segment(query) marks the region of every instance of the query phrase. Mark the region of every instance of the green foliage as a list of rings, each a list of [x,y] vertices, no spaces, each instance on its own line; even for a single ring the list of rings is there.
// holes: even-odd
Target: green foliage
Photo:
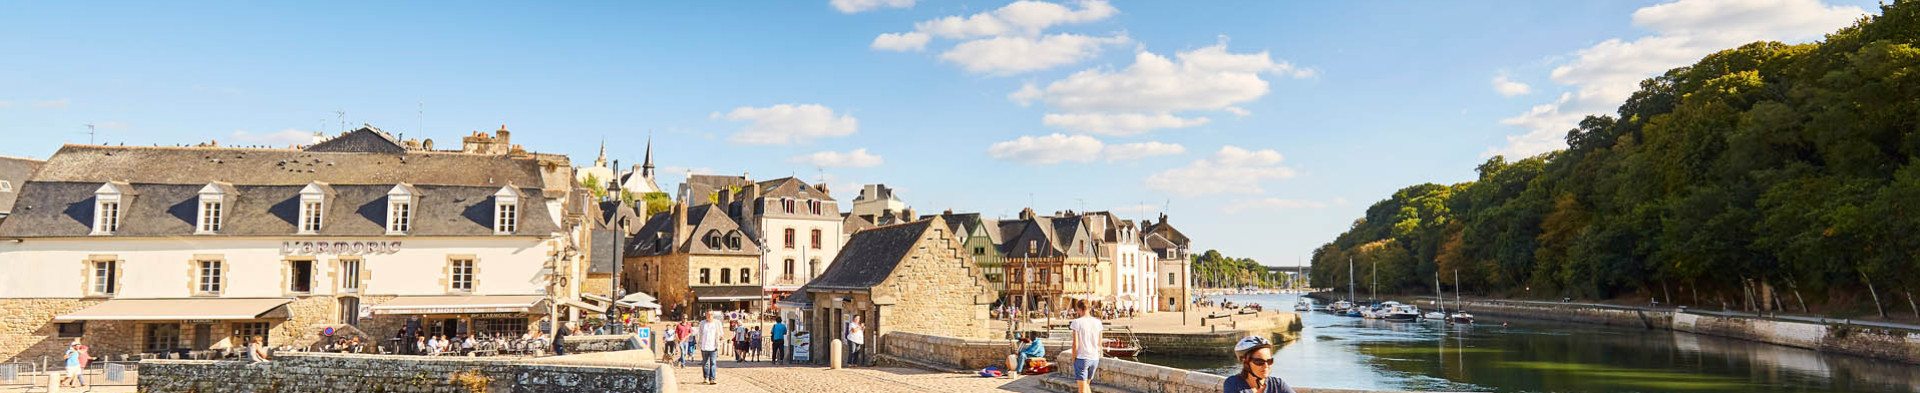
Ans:
[[[1278,287],[1285,285],[1286,275],[1277,273],[1270,273],[1265,266],[1249,258],[1233,258],[1224,256],[1216,250],[1209,250],[1196,257],[1192,265],[1192,270],[1197,286],[1207,288],[1235,288],[1245,286]]]
[[[1814,297],[1878,287],[1883,297],[1920,288],[1920,190],[1920,32],[1920,1],[1882,6],[1882,14],[1832,34],[1824,42],[1798,45],[1762,41],[1723,51],[1649,79],[1611,116],[1590,116],[1566,134],[1567,149],[1516,160],[1496,156],[1477,166],[1477,180],[1453,185],[1423,184],[1405,188],[1370,206],[1351,228],[1314,252],[1311,277],[1314,287],[1345,289],[1351,262],[1361,292],[1376,273],[1383,291],[1432,294],[1435,275],[1450,289],[1547,297],[1572,296],[1602,298],[1634,293],[1681,302],[1695,300],[1754,305],[1744,294],[1765,286],[1783,292],[1792,287]]]
[[[645,204],[645,211],[643,217],[650,217],[653,215],[671,210],[673,203],[669,194],[662,192],[652,192],[641,195],[641,199]]]

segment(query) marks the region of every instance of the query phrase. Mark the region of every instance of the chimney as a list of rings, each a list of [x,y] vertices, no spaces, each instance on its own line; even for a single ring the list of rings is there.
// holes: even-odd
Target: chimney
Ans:
[[[909,222],[916,221],[918,217],[915,213],[914,209],[909,207],[903,210],[902,214],[903,218],[903,222]]]
[[[671,214],[673,221],[673,225],[672,230],[674,235],[673,246],[677,247],[685,242],[691,236],[688,232],[692,229],[688,227],[687,216],[688,207],[685,201],[678,201],[672,208]]]
[[[496,143],[505,146],[512,146],[510,139],[510,133],[507,129],[506,125],[503,124],[496,132]]]
[[[1162,225],[1166,225],[1168,217],[1165,213],[1161,213],[1160,215],[1159,213],[1159,224]]]
[[[734,193],[724,188],[717,190],[716,206],[723,209],[731,209],[731,203],[734,199]]]
[[[814,184],[813,187],[824,197],[830,197],[830,193],[826,184],[822,183],[820,184]]]
[[[948,209],[943,211],[942,215],[949,216],[953,215],[953,211],[950,209]]]
[[[1030,220],[1034,219],[1035,213],[1031,208],[1023,208],[1019,215],[1019,219],[1024,220]]]

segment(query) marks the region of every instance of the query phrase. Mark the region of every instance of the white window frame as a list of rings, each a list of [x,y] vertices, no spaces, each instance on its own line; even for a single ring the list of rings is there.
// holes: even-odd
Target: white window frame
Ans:
[[[340,277],[341,277],[340,291],[344,293],[359,293],[363,284],[361,277],[360,271],[365,261],[357,258],[345,258],[339,260]]]
[[[519,192],[509,185],[494,194],[495,199],[494,232],[498,235],[508,235],[516,232],[519,215]]]
[[[414,201],[417,195],[417,190],[408,184],[403,183],[395,186],[387,193],[388,198],[386,224],[386,235],[405,235],[411,232],[411,222],[414,215]]]
[[[449,261],[449,276],[448,280],[449,290],[454,292],[469,293],[473,292],[474,288],[476,265],[475,259],[469,258],[456,258]]]
[[[197,267],[195,293],[199,295],[220,295],[224,289],[224,278],[226,273],[223,260],[213,259],[202,259],[196,261]]]
[[[131,188],[127,183],[119,182],[107,182],[95,190],[94,220],[91,235],[112,235],[117,231],[124,217],[126,203],[130,202],[134,194]]]
[[[198,212],[195,224],[195,234],[216,234],[223,228],[225,213],[225,203],[234,192],[230,185],[219,182],[212,182],[202,187],[198,192]]]
[[[324,216],[326,211],[326,199],[331,193],[331,189],[325,183],[313,182],[300,191],[299,220],[296,224],[297,233],[308,235],[318,234],[325,226]]]
[[[89,293],[93,295],[106,296],[113,296],[117,294],[118,281],[117,276],[119,272],[118,260],[95,260],[89,262],[90,274],[93,280]]]

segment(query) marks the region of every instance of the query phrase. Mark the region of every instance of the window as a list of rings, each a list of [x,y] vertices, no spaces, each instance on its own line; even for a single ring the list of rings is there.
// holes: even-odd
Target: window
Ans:
[[[721,268],[720,271],[720,276],[719,276],[721,284],[727,284],[731,283],[731,268]]]
[[[1035,254],[1038,248],[1037,240],[1030,240],[1029,243],[1028,254]]]
[[[201,202],[201,211],[198,229],[198,233],[214,233],[219,231],[222,223],[222,202],[215,201]]]
[[[349,293],[358,293],[360,288],[360,268],[363,261],[356,259],[344,259],[340,261],[340,268],[341,286],[342,292]]]
[[[810,200],[808,204],[809,204],[810,213],[814,215],[821,215],[823,203],[819,201],[815,200]]]
[[[10,182],[5,180],[0,180],[0,192],[13,192],[12,187]]]
[[[360,298],[356,297],[339,297],[340,313],[340,323],[357,327],[359,320]]]
[[[985,251],[985,247],[975,247],[973,251],[974,251],[974,255],[984,255]]]
[[[146,340],[143,346],[146,352],[161,352],[170,351],[176,348],[179,342],[180,336],[180,328],[178,323],[153,323],[146,325]]]
[[[742,245],[742,238],[737,232],[728,236],[726,240],[728,249],[733,250],[740,250]]]
[[[289,291],[297,293],[307,293],[311,292],[312,269],[312,260],[292,260],[288,261],[289,277]]]
[[[300,232],[308,234],[317,233],[322,227],[323,208],[324,204],[318,201],[302,202]]]
[[[270,324],[265,322],[254,322],[250,323],[236,323],[235,326],[234,336],[243,341],[241,347],[251,343],[254,337],[260,337],[264,345],[269,345],[271,340],[268,336],[270,331]]]
[[[795,201],[788,199],[783,199],[781,202],[785,213],[791,214],[795,213],[796,209]]]
[[[507,204],[502,204],[497,206],[497,213],[495,227],[497,233],[514,233],[517,222],[517,205]]]
[[[520,318],[488,318],[484,319],[475,319],[478,333],[484,336],[501,336],[516,337],[526,332],[528,323],[526,319]]]
[[[704,284],[711,284],[711,270],[708,268],[701,268],[699,271],[699,283]]]
[[[716,231],[710,231],[708,235],[706,236],[705,241],[709,249],[717,250],[722,248],[722,239],[720,234]]]
[[[223,262],[218,260],[203,260],[198,261],[199,269],[199,280],[197,289],[200,294],[218,294],[222,291],[223,277]]]
[[[99,295],[114,295],[117,291],[117,261],[108,260],[110,261],[97,261],[93,262],[93,284],[92,293]]]
[[[410,231],[411,206],[410,202],[395,201],[390,204],[389,208],[387,232],[391,234],[402,234]]]
[[[783,279],[792,279],[795,272],[796,263],[794,259],[789,258],[784,260]]]
[[[791,249],[795,248],[796,242],[796,234],[795,229],[791,228],[787,228],[783,230],[784,236],[784,244],[786,248]]]
[[[739,272],[739,282],[743,284],[752,284],[751,273],[751,268],[741,268]]]
[[[57,323],[58,329],[58,338],[78,338],[84,336],[85,326],[85,321],[77,321],[73,322]]]
[[[119,202],[99,202],[98,204],[95,233],[110,234],[116,231],[119,223],[120,206]]]
[[[494,194],[495,202],[495,216],[494,228],[496,234],[513,234],[517,228],[517,214],[518,200],[520,192],[509,185],[503,187]]]
[[[469,292],[473,291],[474,283],[474,261],[470,259],[456,259],[451,262],[450,272],[451,274],[450,281],[451,289],[455,291],[465,292]]]
[[[811,229],[811,248],[817,250],[822,248],[823,240],[823,232],[819,229]]]
[[[1168,273],[1168,277],[1167,282],[1172,282],[1177,281],[1176,275],[1177,274],[1169,272],[1171,273]]]

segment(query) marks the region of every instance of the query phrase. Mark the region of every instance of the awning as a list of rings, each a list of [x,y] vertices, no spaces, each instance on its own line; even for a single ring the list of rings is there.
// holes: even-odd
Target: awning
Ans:
[[[655,298],[644,293],[634,293],[621,298],[616,304],[625,307],[647,309],[659,309],[660,307],[656,302]]]
[[[585,311],[588,311],[596,313],[606,313],[608,307],[604,306],[598,306],[578,300],[569,299],[563,302],[565,305]]]
[[[289,317],[284,306],[292,299],[278,298],[254,298],[250,299],[228,298],[175,298],[171,299],[115,299],[72,313],[55,317],[54,321],[119,320],[225,320],[282,319]]]
[[[381,304],[370,306],[376,314],[461,314],[484,313],[545,313],[545,307],[540,307],[548,298],[540,295],[490,295],[488,296],[409,296],[399,297]]]
[[[762,288],[758,286],[726,286],[722,287],[693,287],[692,291],[698,301],[738,301],[763,299]]]

